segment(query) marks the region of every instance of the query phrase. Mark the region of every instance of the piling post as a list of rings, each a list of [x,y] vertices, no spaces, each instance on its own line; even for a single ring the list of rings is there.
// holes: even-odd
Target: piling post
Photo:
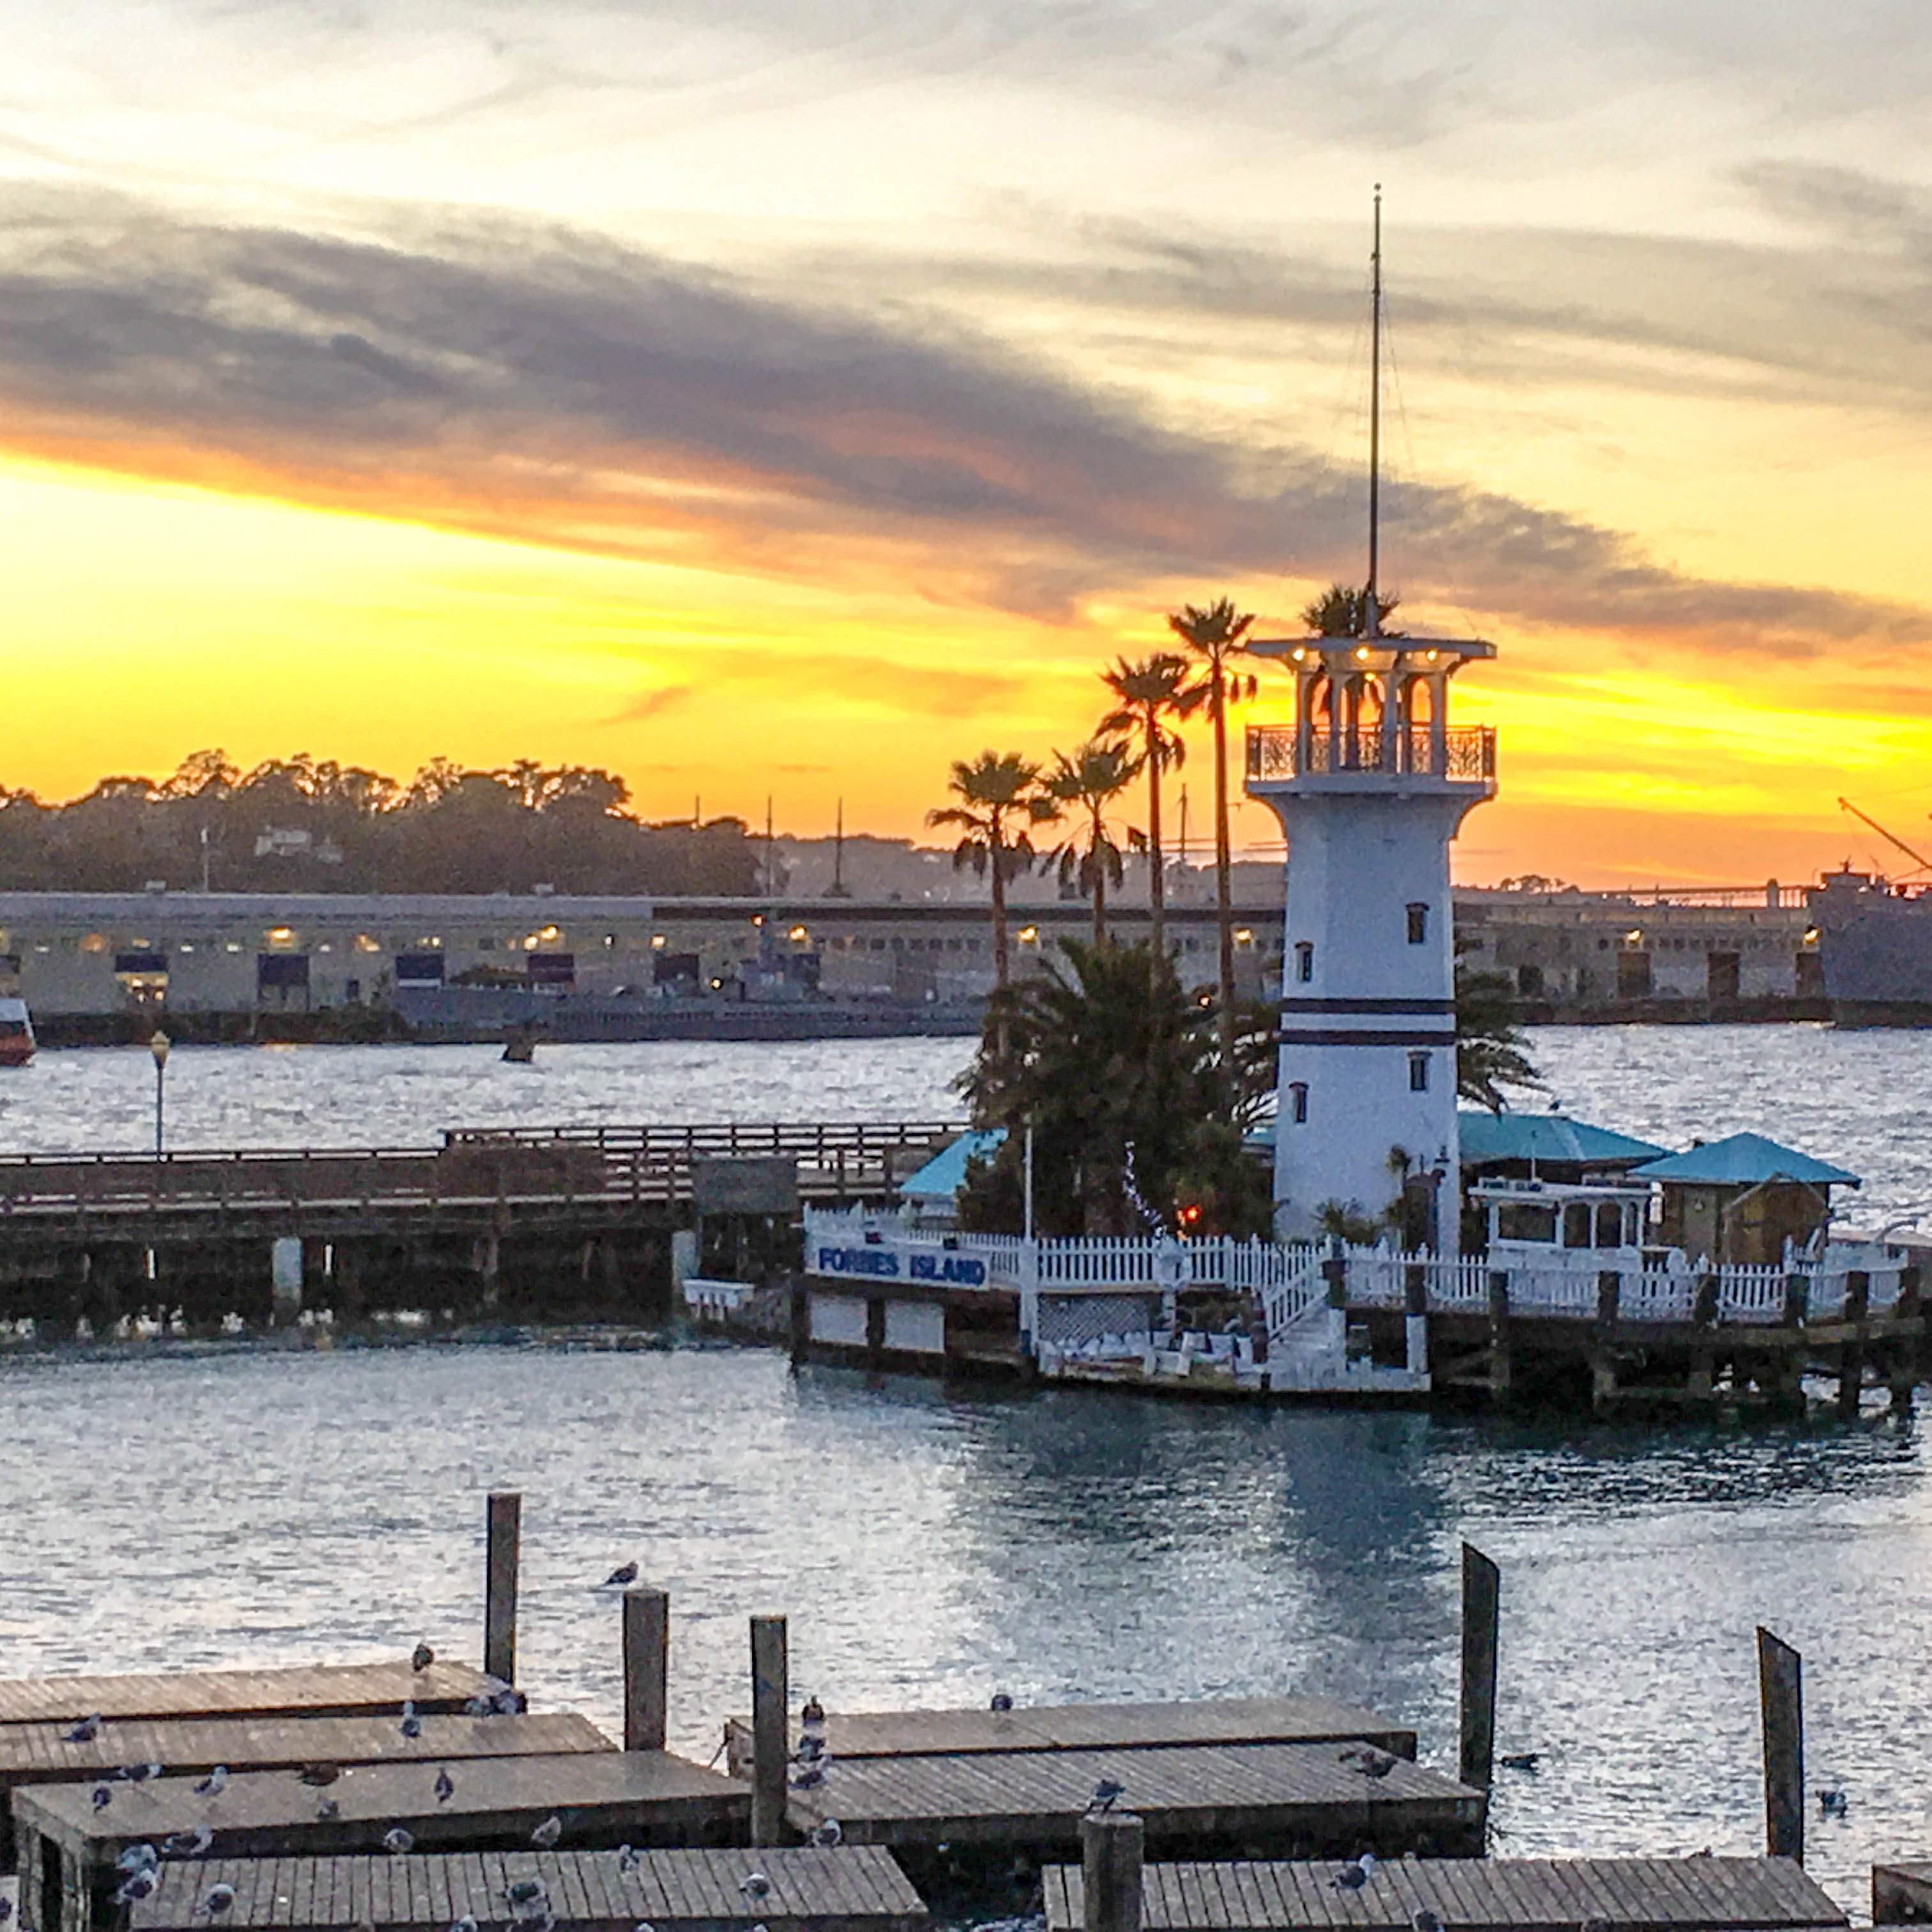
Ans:
[[[1799,1653],[1761,1626],[1756,1632],[1760,1678],[1767,1849],[1768,1854],[1803,1861],[1804,1819],[1801,1658]]]
[[[1858,1414],[1864,1369],[1864,1330],[1869,1312],[1870,1275],[1867,1270],[1849,1271],[1841,1318],[1853,1331],[1838,1348],[1837,1413],[1840,1420],[1855,1420]]]
[[[1462,1638],[1459,1779],[1464,1784],[1489,1791],[1492,1778],[1498,1635],[1499,1570],[1492,1561],[1466,1543],[1462,1546]]]
[[[487,1504],[485,1622],[483,1666],[485,1674],[510,1684],[514,1682],[518,1579],[520,1546],[520,1493],[491,1492]]]
[[[1491,1270],[1487,1280],[1490,1355],[1490,1386],[1492,1402],[1499,1406],[1507,1401],[1511,1390],[1512,1370],[1510,1326],[1509,1277],[1507,1270]]]
[[[752,1840],[754,1846],[774,1846],[782,1841],[786,1819],[789,1759],[788,1626],[784,1617],[755,1616],[751,1619],[753,1743]]]
[[[1084,1919],[1083,1932],[1139,1932],[1142,1915],[1142,1885],[1144,1837],[1143,1821],[1135,1814],[1094,1810],[1081,1819]]]
[[[635,1586],[623,1592],[622,1635],[624,1684],[624,1748],[626,1751],[664,1750],[667,1736],[669,1620],[668,1592],[656,1588]]]

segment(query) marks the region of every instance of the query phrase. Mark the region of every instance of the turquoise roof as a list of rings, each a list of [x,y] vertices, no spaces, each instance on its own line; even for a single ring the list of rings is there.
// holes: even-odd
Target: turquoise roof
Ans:
[[[964,1184],[968,1161],[974,1156],[987,1157],[1003,1143],[1006,1136],[1004,1130],[971,1130],[961,1136],[899,1184],[898,1191],[902,1198],[952,1199]]]
[[[1618,1165],[1649,1160],[1666,1152],[1661,1147],[1552,1112],[1492,1114],[1486,1110],[1458,1110],[1460,1159],[1466,1166],[1507,1161],[1577,1163],[1596,1166]]]
[[[1780,1180],[1814,1184],[1859,1185],[1858,1177],[1754,1133],[1742,1132],[1652,1162],[1634,1171],[1635,1178],[1705,1185],[1756,1185]]]

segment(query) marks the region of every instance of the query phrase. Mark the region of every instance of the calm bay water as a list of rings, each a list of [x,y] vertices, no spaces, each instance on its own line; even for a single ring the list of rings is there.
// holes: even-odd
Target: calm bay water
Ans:
[[[1767,1623],[1804,1652],[1810,1781],[1847,1788],[1850,1818],[1811,1826],[1811,1869],[1856,1910],[1870,1858],[1922,1850],[1930,1826],[1918,1744],[1932,1720],[1922,1632],[1932,1579],[1932,1474],[1918,1430],[1885,1421],[1755,1430],[1534,1426],[1415,1415],[1194,1407],[1086,1391],[967,1395],[824,1370],[793,1375],[776,1354],[718,1348],[646,1354],[424,1345],[388,1349],[18,1357],[0,1362],[0,1673],[392,1654],[418,1640],[473,1656],[480,1625],[482,1498],[498,1484],[526,1494],[523,1677],[536,1701],[616,1719],[616,1612],[591,1586],[627,1556],[674,1592],[673,1730],[681,1747],[708,1756],[723,1716],[746,1702],[745,1616],[776,1609],[792,1617],[795,1686],[844,1707],[1051,1697],[1210,1695],[1303,1688],[1354,1698],[1418,1727],[1426,1760],[1453,1762],[1458,1543],[1466,1536],[1498,1558],[1505,1579],[1500,1748],[1543,1754],[1538,1774],[1504,1775],[1495,1812],[1507,1851],[1752,1851],[1761,1844],[1753,1627]],[[421,1142],[448,1124],[947,1115],[963,1042],[556,1048],[530,1070],[500,1066],[490,1048],[184,1050],[169,1066],[170,1115],[181,1145]],[[1534,1044],[1570,1112],[1669,1143],[1750,1126],[1863,1172],[1873,1221],[1932,1193],[1918,1152],[1932,1092],[1932,1041],[1919,1035],[1712,1028],[1550,1030]],[[13,1149],[141,1144],[152,1078],[144,1053],[52,1054],[0,1084],[0,1144]]]

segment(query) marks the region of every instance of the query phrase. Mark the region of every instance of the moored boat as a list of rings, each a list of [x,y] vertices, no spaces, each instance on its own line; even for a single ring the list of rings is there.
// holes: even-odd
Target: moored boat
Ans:
[[[0,998],[0,1066],[23,1066],[34,1057],[37,1046],[27,1004],[18,998]]]

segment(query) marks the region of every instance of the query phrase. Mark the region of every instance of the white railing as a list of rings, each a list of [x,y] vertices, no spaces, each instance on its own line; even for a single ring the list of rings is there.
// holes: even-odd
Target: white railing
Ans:
[[[1760,1266],[1733,1265],[1719,1270],[1717,1313],[1718,1322],[1742,1324],[1776,1325],[1783,1320],[1786,1298],[1786,1278],[1784,1268],[1773,1264]]]

